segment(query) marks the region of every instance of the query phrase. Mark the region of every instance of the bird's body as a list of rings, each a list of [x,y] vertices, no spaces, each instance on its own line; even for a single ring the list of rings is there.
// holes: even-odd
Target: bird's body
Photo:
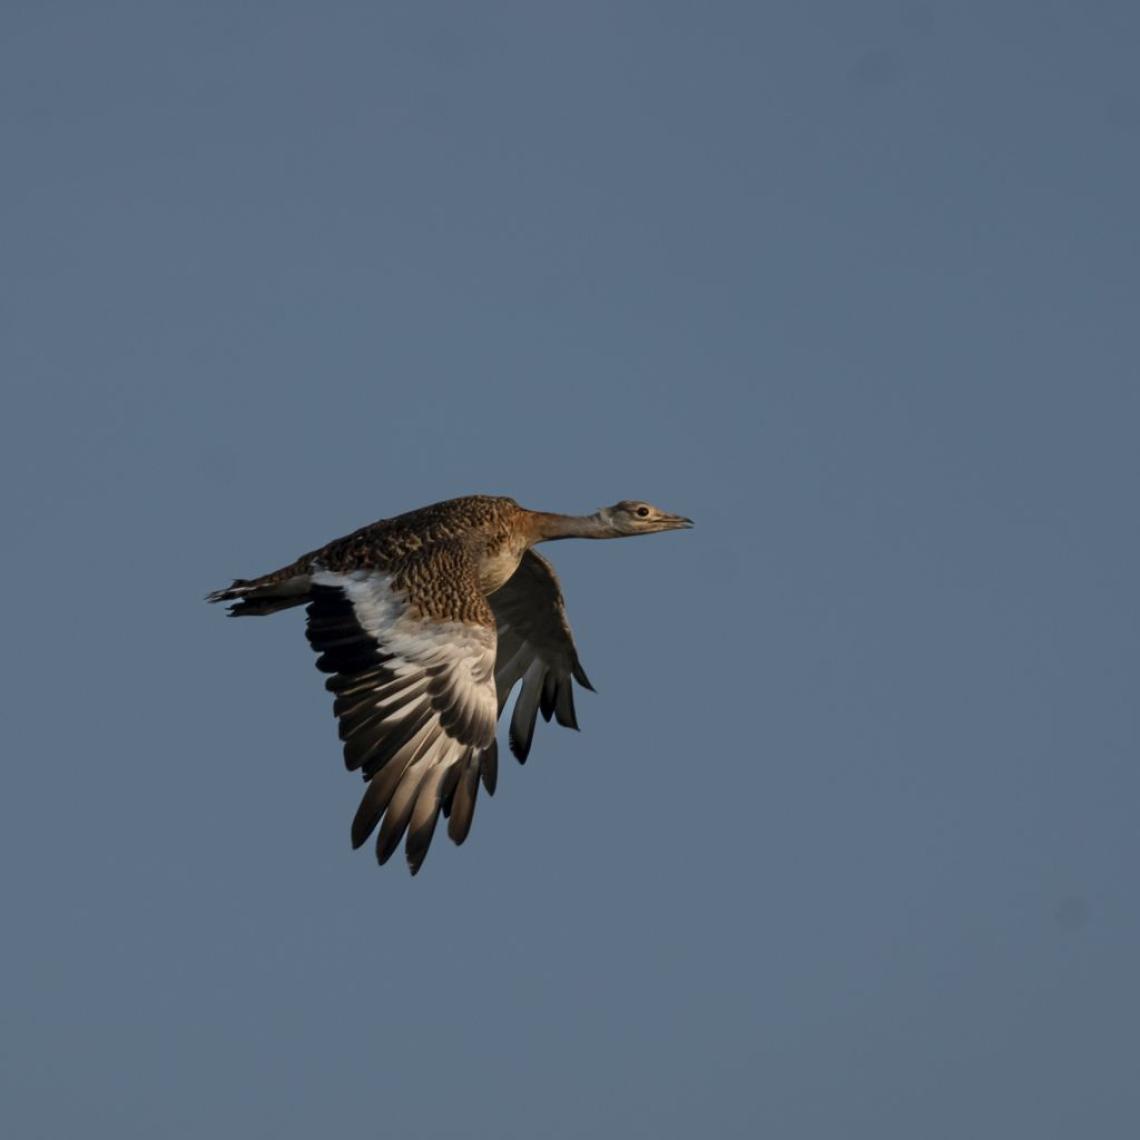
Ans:
[[[414,874],[426,854],[441,809],[449,818],[448,834],[460,844],[469,830],[479,782],[493,793],[497,772],[496,722],[514,685],[523,683],[511,720],[510,745],[520,762],[527,758],[538,713],[576,729],[571,680],[590,687],[578,659],[554,569],[531,548],[537,543],[565,537],[609,538],[691,526],[690,521],[629,500],[587,516],[561,516],[526,510],[507,497],[469,496],[442,502],[368,525],[260,578],[240,579],[207,599],[231,602],[231,615],[263,615],[302,604],[308,607],[307,635],[333,693],[347,767],[360,770],[369,783],[352,827],[353,845],[360,846],[380,823],[376,854],[384,863],[407,831],[407,858]]]

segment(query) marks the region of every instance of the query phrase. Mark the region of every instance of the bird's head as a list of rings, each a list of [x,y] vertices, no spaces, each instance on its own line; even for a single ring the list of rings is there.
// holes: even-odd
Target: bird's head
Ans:
[[[611,506],[600,509],[597,514],[616,534],[624,536],[653,533],[663,531],[690,528],[695,524],[688,518],[666,512],[646,502],[635,500],[623,500]]]

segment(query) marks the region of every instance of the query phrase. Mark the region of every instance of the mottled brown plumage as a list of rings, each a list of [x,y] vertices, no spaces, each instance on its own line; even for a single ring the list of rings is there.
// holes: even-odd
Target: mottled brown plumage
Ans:
[[[509,733],[512,750],[521,763],[529,753],[538,714],[577,729],[571,681],[591,687],[578,659],[554,568],[530,548],[536,543],[570,537],[611,538],[688,527],[691,521],[630,499],[585,517],[530,511],[506,497],[466,496],[375,522],[256,579],[240,579],[208,596],[209,602],[229,601],[231,616],[263,615],[307,604],[307,634],[333,694],[347,768],[360,771],[369,784],[352,826],[353,846],[361,846],[380,824],[376,856],[384,863],[405,835],[407,859],[414,875],[426,855],[440,810],[449,818],[448,835],[461,844],[469,832],[480,781],[491,795],[497,776],[496,722],[514,686],[522,681]]]

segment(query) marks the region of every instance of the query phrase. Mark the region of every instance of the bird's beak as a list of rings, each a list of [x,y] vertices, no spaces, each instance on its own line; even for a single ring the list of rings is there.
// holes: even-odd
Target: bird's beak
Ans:
[[[663,517],[663,521],[668,524],[668,529],[691,529],[694,525],[692,520],[686,517],[675,515],[668,515]]]

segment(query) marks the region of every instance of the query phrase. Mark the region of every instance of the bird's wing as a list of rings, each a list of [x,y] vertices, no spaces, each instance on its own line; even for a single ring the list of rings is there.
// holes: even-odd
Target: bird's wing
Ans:
[[[494,673],[500,714],[514,685],[522,679],[522,687],[511,718],[509,738],[511,751],[524,763],[530,749],[539,710],[548,722],[553,715],[561,725],[577,729],[571,677],[588,689],[593,689],[579,661],[557,577],[550,563],[532,550],[526,551],[513,577],[488,598],[498,629],[498,655]]]
[[[461,844],[471,825],[480,775],[489,793],[493,792],[497,767],[495,734],[497,711],[494,678],[496,639],[494,619],[467,566],[449,566],[445,597],[421,598],[432,567],[422,565],[409,577],[373,569],[338,571],[314,569],[306,635],[318,654],[317,668],[334,675],[325,684],[332,691],[347,768],[361,770],[368,785],[351,828],[354,848],[366,841],[383,817],[376,845],[378,860],[385,863],[407,830],[406,855],[414,875],[426,855],[441,807],[449,818],[448,835]]]

